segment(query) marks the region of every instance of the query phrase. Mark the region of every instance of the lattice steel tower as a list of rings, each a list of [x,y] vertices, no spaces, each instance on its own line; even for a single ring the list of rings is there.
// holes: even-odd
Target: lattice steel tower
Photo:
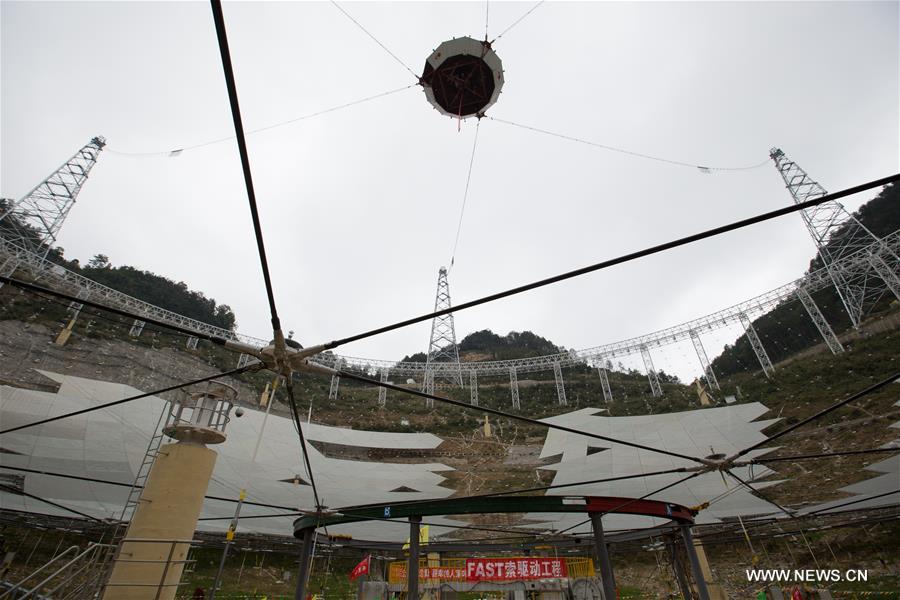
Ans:
[[[19,200],[4,200],[0,206],[0,235],[4,244],[8,243],[45,258],[56,241],[58,233],[106,142],[102,136],[96,136],[54,172]],[[0,262],[0,271],[7,276],[15,267],[14,261]]]
[[[424,388],[427,393],[434,393],[434,382],[436,376],[461,387],[463,382],[455,333],[454,320],[451,312],[434,318],[432,322],[430,341],[427,354]],[[442,266],[439,270],[434,308],[435,312],[452,308],[446,268]]]
[[[863,225],[837,201],[830,201],[801,211],[801,215],[817,247],[819,254],[854,327],[858,327],[866,311],[888,290],[900,299],[900,259],[886,244]],[[782,150],[773,147],[770,154],[796,204],[828,194],[826,190],[810,178],[804,170],[786,157]],[[835,262],[846,258],[855,254],[859,266],[849,270],[836,268]]]

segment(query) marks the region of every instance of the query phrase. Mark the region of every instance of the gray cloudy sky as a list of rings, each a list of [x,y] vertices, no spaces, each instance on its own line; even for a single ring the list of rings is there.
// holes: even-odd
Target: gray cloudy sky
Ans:
[[[492,116],[631,150],[711,166],[751,165],[765,160],[770,146],[779,146],[831,191],[898,171],[898,2],[594,3],[546,2],[494,45],[506,71],[506,83]],[[230,141],[184,152],[180,157],[115,155],[183,148],[234,133],[210,9],[204,2],[2,2],[2,195],[19,198],[96,133],[109,142],[59,237],[68,257],[86,260],[96,253],[182,281],[235,308],[241,332],[267,338],[269,321],[236,144]],[[457,123],[431,110],[420,88],[414,87],[383,98],[249,137],[250,156],[282,323],[306,344],[328,341],[431,310],[438,266],[449,264],[476,122]],[[466,213],[450,284],[456,303],[791,203],[774,167],[714,175],[609,152],[484,119],[481,125]],[[456,315],[457,332],[532,330],[570,348],[588,347],[663,328],[746,299],[801,275],[815,249],[799,217],[793,216]],[[225,12],[245,126],[257,128],[412,84],[412,75],[327,2],[226,3]],[[485,3],[346,3],[342,6],[417,73],[438,43],[457,35],[484,36]],[[390,359],[426,348],[428,323],[340,348],[341,354]],[[491,1],[488,30],[494,37],[534,4]],[[854,210],[872,194],[850,198],[846,206]]]

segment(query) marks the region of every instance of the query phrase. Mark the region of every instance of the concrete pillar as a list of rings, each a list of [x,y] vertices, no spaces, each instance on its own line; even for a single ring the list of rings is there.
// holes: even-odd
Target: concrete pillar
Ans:
[[[180,442],[163,446],[154,462],[148,477],[137,508],[115,559],[111,575],[103,594],[103,600],[174,600],[190,545],[216,459],[216,453],[200,444]]]
[[[311,569],[312,553],[312,549],[315,536],[315,528],[308,528],[303,531],[301,547],[297,585],[295,591],[295,600],[306,600],[308,581]]]
[[[58,346],[65,346],[71,335],[77,318],[77,315],[72,317],[68,323],[64,328],[59,334],[55,340],[55,344]]]
[[[418,588],[419,564],[419,545],[421,516],[409,516],[410,528],[410,540],[409,555],[407,569],[407,600],[418,600],[419,596]]]
[[[683,523],[680,527],[685,548],[687,554],[691,565],[693,578],[700,600],[710,600],[710,599],[704,575],[701,569],[699,560],[693,540],[691,529],[689,525]]]
[[[606,544],[602,523],[602,513],[594,512],[590,512],[590,518],[592,523],[595,541],[595,548],[601,575],[601,581],[605,600],[615,600],[616,596],[614,575]]]
[[[702,542],[695,539],[694,544],[702,574],[707,585],[709,596],[711,600],[728,600],[728,596],[721,584],[715,582]]]

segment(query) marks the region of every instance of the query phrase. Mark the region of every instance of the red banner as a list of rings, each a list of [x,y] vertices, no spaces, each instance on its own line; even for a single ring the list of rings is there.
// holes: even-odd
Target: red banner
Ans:
[[[491,580],[491,581],[554,578],[567,578],[567,566],[564,558],[546,558],[518,557],[516,558],[478,558],[466,560],[466,579],[470,581]]]
[[[351,581],[358,577],[362,575],[367,575],[369,572],[369,566],[371,555],[365,557],[360,563],[355,566],[350,575],[350,579]]]

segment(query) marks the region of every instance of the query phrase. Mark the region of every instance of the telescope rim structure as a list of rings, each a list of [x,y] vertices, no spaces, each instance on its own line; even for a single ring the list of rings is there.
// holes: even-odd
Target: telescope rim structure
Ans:
[[[809,293],[833,285],[829,269],[823,267],[802,277],[737,304],[670,327],[630,338],[584,349],[534,357],[499,361],[466,362],[461,364],[463,371],[473,371],[479,376],[507,376],[512,368],[519,373],[550,371],[556,363],[563,367],[592,364],[602,360],[638,354],[641,347],[657,348],[689,339],[692,331],[698,333],[713,331],[733,323],[740,323],[740,318],[759,316],[795,294],[802,288]],[[43,278],[52,288],[88,299],[96,299],[160,321],[166,321],[201,333],[264,347],[269,345],[270,341],[227,330],[183,316],[150,304],[109,288],[0,238],[0,255],[8,255],[17,259],[19,267]],[[338,354],[321,354],[309,359],[309,363],[332,368],[339,360],[342,367],[374,373],[385,372],[398,376],[420,377],[430,368],[437,377],[453,366],[448,363],[407,362],[346,356]],[[886,236],[878,243],[835,262],[830,269],[849,270],[866,264],[871,254],[885,247],[895,252],[900,252],[900,229]]]

